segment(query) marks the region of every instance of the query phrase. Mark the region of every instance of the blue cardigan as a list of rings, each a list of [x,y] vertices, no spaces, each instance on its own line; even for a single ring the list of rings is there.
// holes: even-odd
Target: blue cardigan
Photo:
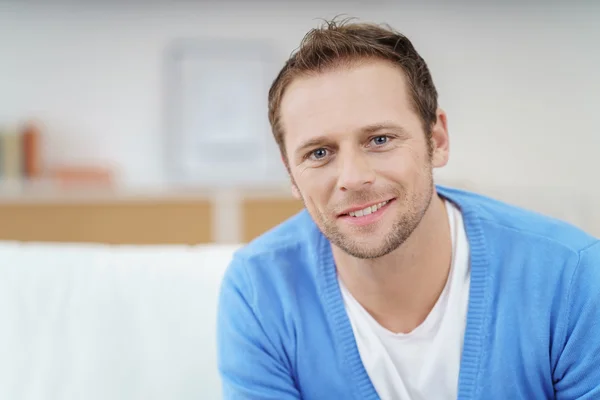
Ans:
[[[471,282],[469,306],[459,378],[459,399],[600,399],[600,241],[565,223],[476,194],[444,187],[437,187],[438,193],[456,204],[462,211],[471,252]],[[379,398],[363,366],[341,296],[330,246],[306,212],[302,212],[257,239],[236,253],[224,277],[221,288],[218,315],[218,361],[225,399],[245,399],[366,400]]]

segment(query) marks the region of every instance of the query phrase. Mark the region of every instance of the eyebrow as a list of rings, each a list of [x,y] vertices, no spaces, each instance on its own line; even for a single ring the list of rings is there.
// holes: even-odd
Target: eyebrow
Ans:
[[[379,123],[368,125],[360,129],[360,132],[364,134],[371,134],[379,132],[383,130],[387,131],[391,131],[402,136],[409,136],[409,135],[405,128],[396,124],[389,122],[382,122],[384,123]]]
[[[402,127],[396,124],[389,122],[382,122],[384,123],[379,123],[367,125],[359,129],[360,134],[372,134],[377,133],[384,130],[393,132],[403,137],[407,137],[409,135],[407,131]],[[323,136],[314,137],[301,144],[294,153],[298,156],[304,153],[307,149],[321,146],[331,140],[329,137],[323,135]]]
[[[296,156],[300,156],[301,155],[310,148],[318,147],[321,146],[329,140],[326,136],[319,136],[314,138],[313,138],[305,142],[298,147],[295,152]]]

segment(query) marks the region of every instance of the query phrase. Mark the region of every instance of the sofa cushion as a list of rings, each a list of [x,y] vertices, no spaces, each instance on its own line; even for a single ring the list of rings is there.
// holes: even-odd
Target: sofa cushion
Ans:
[[[117,246],[86,244],[32,244],[0,242],[0,399],[120,400],[153,399],[220,399],[220,385],[216,363],[215,328],[218,291],[221,278],[237,246]]]

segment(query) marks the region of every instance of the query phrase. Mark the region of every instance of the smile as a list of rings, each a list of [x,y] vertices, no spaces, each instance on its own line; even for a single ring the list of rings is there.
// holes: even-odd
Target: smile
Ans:
[[[384,206],[390,201],[388,200],[389,201],[384,201],[357,211],[352,211],[348,213],[349,216],[354,217],[360,217],[368,215],[375,212],[380,209]]]
[[[395,199],[391,199],[358,209],[355,208],[338,216],[341,220],[354,226],[366,226],[376,222],[381,219]]]

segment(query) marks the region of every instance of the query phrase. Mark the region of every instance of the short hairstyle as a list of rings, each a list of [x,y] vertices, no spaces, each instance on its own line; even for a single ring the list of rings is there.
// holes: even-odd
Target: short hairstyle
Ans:
[[[387,25],[380,25],[369,23],[352,23],[350,18],[338,22],[334,19],[317,28],[312,29],[306,34],[297,50],[288,59],[272,84],[268,96],[268,116],[273,134],[282,154],[285,158],[284,134],[280,119],[280,105],[286,89],[296,77],[313,75],[340,67],[349,67],[362,61],[375,60],[382,60],[390,62],[401,69],[407,79],[411,104],[416,113],[420,116],[426,136],[430,137],[432,125],[436,122],[437,92],[427,64],[415,49],[410,40]]]

